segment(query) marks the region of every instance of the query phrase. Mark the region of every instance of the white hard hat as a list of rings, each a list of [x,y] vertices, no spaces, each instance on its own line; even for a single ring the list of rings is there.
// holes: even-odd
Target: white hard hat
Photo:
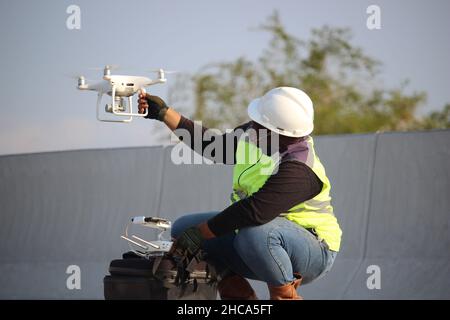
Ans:
[[[314,114],[312,101],[306,93],[298,89],[290,87],[278,87],[269,91],[263,96],[252,101],[248,107],[248,114],[251,119],[256,122],[281,135],[293,137],[301,137],[309,135],[313,130],[313,122]]]

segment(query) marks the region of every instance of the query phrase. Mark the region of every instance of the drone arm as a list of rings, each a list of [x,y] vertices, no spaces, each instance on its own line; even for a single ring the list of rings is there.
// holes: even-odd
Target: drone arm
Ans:
[[[148,86],[162,83],[166,83],[167,80],[165,78],[163,79],[152,80],[144,84],[146,85],[143,86]]]

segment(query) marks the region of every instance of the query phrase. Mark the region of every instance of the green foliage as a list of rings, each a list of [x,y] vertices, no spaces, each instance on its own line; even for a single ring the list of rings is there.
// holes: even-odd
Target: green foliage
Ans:
[[[450,128],[450,104],[446,104],[442,111],[436,111],[431,113],[426,117],[424,119],[422,123],[423,130],[424,129],[446,128]]]
[[[364,132],[449,128],[450,104],[441,112],[435,112],[420,119],[415,113],[427,97],[424,92],[406,93],[406,83],[394,89],[378,87],[380,62],[365,54],[362,49],[354,46],[351,42],[351,32],[345,28],[332,28],[328,26],[312,30],[310,39],[303,41],[287,33],[280,20],[278,13],[274,12],[258,29],[271,34],[269,45],[255,62],[242,57],[230,62],[214,63],[205,66],[196,74],[191,77],[191,88],[180,87],[180,82],[175,85],[176,91],[190,90],[193,98],[183,101],[191,101],[194,106],[193,119],[202,120],[206,126],[225,129],[234,127],[248,120],[246,109],[251,100],[278,86],[290,86],[299,88],[308,93],[313,101],[315,109],[315,134],[357,133]]]

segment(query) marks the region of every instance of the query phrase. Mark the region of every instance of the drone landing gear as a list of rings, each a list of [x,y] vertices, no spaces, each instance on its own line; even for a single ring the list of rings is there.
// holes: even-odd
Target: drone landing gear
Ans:
[[[100,106],[103,93],[98,93],[97,108],[97,119],[101,121],[110,122],[131,122],[134,116],[143,117],[148,116],[148,110],[146,110],[144,114],[134,113],[132,99],[133,95],[129,95],[123,96],[124,92],[120,93],[123,95],[117,95],[116,85],[112,85],[111,91],[112,103],[105,105],[105,112],[117,116],[116,119],[105,119],[101,117],[100,112]],[[142,88],[140,89],[143,93],[146,90]]]

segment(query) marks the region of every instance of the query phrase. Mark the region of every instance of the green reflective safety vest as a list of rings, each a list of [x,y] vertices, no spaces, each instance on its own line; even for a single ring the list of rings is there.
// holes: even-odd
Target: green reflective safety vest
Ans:
[[[279,214],[289,220],[315,232],[320,240],[324,240],[332,251],[339,251],[342,232],[333,211],[330,194],[331,185],[326,175],[325,169],[314,151],[314,143],[312,137],[308,136],[302,143],[306,146],[301,157],[296,157],[296,155],[290,155],[287,158],[303,162],[314,171],[323,184],[321,192],[313,198],[307,201],[297,204],[286,212]],[[251,196],[255,192],[259,190],[277,167],[279,162],[275,157],[271,157],[267,155],[257,146],[242,139],[240,139],[237,146],[236,153],[236,162],[233,173],[233,192],[231,195],[232,202]],[[282,162],[286,156],[286,152],[280,155]]]

